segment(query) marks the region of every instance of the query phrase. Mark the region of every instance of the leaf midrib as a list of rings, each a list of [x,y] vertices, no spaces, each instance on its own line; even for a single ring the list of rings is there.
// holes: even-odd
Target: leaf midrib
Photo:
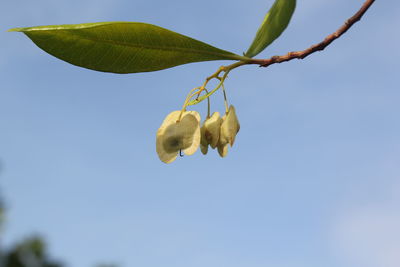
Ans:
[[[226,51],[225,53],[221,53],[202,50],[186,48],[178,47],[151,46],[147,45],[130,43],[119,41],[104,39],[92,38],[75,33],[74,34],[74,30],[68,30],[62,29],[64,30],[46,30],[43,32],[55,32],[55,35],[60,34],[66,35],[71,38],[71,34],[73,39],[84,39],[93,42],[97,42],[104,43],[126,47],[130,47],[139,49],[143,49],[163,51],[179,51],[189,53],[201,54],[205,54],[215,56],[223,56],[227,59],[240,60],[244,59],[242,57],[233,53]],[[36,31],[27,31],[24,33],[28,34]],[[74,37],[79,35],[79,38]],[[213,47],[211,48],[218,49]],[[192,39],[196,41],[198,40]],[[189,38],[191,37],[186,37]],[[225,50],[220,50],[223,51]]]

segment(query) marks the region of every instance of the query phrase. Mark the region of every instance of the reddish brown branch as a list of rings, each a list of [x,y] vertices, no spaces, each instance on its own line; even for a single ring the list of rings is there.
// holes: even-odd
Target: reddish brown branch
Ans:
[[[285,55],[281,56],[274,56],[268,59],[256,59],[252,60],[247,64],[257,64],[261,67],[267,67],[273,64],[278,63],[289,61],[293,59],[303,59],[314,52],[323,50],[335,40],[337,39],[353,26],[356,22],[360,20],[365,13],[376,0],[366,0],[365,2],[358,12],[346,21],[344,25],[340,27],[337,31],[332,34],[327,36],[323,41],[319,43],[314,45],[307,49],[302,51],[290,52]]]

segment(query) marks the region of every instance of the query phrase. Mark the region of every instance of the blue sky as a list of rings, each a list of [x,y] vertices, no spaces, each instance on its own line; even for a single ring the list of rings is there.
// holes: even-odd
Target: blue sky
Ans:
[[[180,108],[188,90],[201,84],[205,78],[226,62],[211,62],[191,64],[153,73],[122,75],[100,73],[69,65],[43,52],[22,34],[5,32],[13,27],[107,21],[136,21],[152,23],[240,54],[247,49],[264,14],[273,1],[268,0],[238,1],[199,1],[47,0],[27,1],[15,0],[1,3],[0,15],[2,48],[0,52],[0,189],[8,205],[7,223],[0,242],[7,246],[33,233],[39,233],[47,239],[52,255],[73,267],[87,267],[99,262],[111,262],[127,267],[138,266],[195,267],[199,266],[350,267],[397,267],[400,263],[400,209],[400,195],[399,50],[400,4],[396,1],[377,1],[361,22],[327,49],[302,61],[298,60],[264,69],[252,65],[233,70],[226,83],[229,100],[235,107],[242,126],[235,145],[224,160],[214,152],[204,157],[200,152],[181,158],[169,166],[160,162],[155,151],[155,133],[167,113]],[[299,2],[292,21],[284,35],[258,57],[266,57],[306,48],[335,30],[360,7],[363,1],[338,0],[334,1],[304,0]],[[218,92],[212,99],[213,110],[223,112],[222,94]],[[205,118],[206,104],[193,107]]]

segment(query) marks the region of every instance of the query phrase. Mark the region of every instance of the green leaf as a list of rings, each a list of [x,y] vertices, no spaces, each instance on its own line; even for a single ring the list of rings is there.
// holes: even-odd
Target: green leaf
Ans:
[[[75,65],[98,71],[118,73],[130,73],[156,71],[187,63],[216,60],[242,60],[247,58],[219,49],[207,44],[169,30],[150,24],[131,22],[105,22],[103,23],[94,23],[70,25],[59,25],[9,29],[9,31],[23,32],[39,47],[51,55]]]
[[[276,39],[281,35],[288,25],[295,9],[296,5],[296,0],[276,0],[272,7],[266,15],[263,22],[258,30],[253,42],[244,56],[253,57],[261,52],[268,46]]]

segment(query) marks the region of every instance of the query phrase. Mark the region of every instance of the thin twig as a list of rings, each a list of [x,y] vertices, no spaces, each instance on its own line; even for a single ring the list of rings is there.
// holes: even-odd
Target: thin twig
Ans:
[[[246,62],[246,64],[257,64],[261,67],[267,67],[273,64],[278,63],[289,61],[293,59],[303,59],[309,55],[315,52],[323,50],[335,40],[337,39],[351,28],[356,22],[360,20],[365,13],[376,0],[366,0],[358,12],[346,21],[344,25],[340,27],[337,31],[330,35],[329,35],[321,42],[312,46],[306,50],[294,52],[290,52],[285,55],[281,56],[274,56],[268,59],[254,59],[250,61]]]
[[[312,46],[306,50],[294,52],[290,52],[285,55],[281,56],[274,56],[268,59],[251,59],[243,61],[240,61],[228,66],[223,66],[219,68],[217,72],[207,78],[202,87],[198,87],[201,88],[188,99],[190,99],[197,94],[197,98],[191,101],[185,101],[184,107],[197,104],[208,98],[223,85],[223,83],[229,72],[234,69],[241,66],[251,64],[256,64],[262,67],[267,67],[273,64],[278,63],[289,61],[293,59],[303,59],[314,52],[323,50],[335,40],[337,39],[346,32],[358,21],[359,21],[366,12],[375,1],[376,0],[366,0],[362,6],[359,11],[346,21],[337,31],[330,35],[329,35],[321,42]],[[217,87],[210,92],[203,96],[199,97],[201,93],[205,88],[208,82],[214,78],[221,80]],[[222,78],[218,76],[222,73],[220,72],[226,72]]]

